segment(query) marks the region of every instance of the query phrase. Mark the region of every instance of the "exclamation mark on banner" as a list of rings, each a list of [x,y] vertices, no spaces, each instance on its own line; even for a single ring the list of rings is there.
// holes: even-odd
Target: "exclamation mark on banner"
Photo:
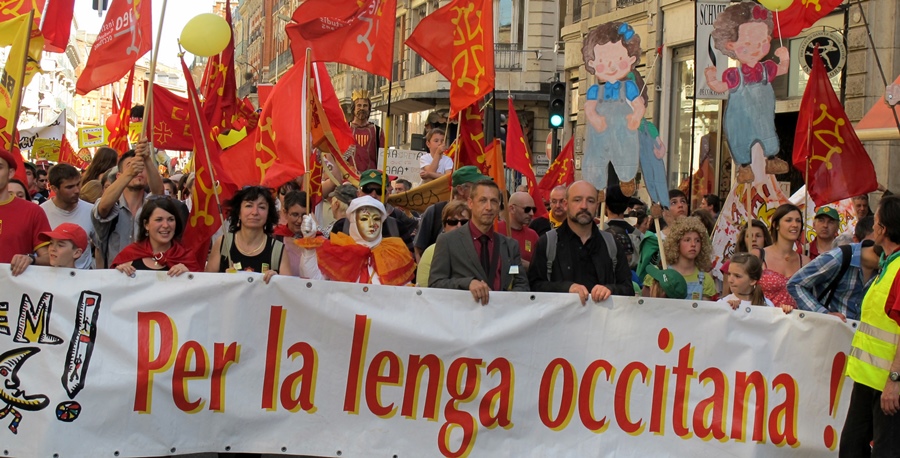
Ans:
[[[833,361],[830,380],[829,403],[829,414],[834,418],[836,414],[838,405],[838,401],[845,378],[844,373],[846,362],[846,354],[842,352],[838,352],[835,356]],[[838,433],[833,426],[829,425],[825,427],[824,436],[824,443],[829,450],[833,451],[837,448],[838,440]]]

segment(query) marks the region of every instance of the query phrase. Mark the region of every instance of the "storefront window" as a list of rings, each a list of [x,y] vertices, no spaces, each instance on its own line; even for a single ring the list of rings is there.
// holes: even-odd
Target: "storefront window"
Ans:
[[[692,46],[674,50],[672,88],[668,145],[669,154],[667,167],[668,173],[668,185],[670,189],[678,187],[696,171],[704,159],[709,157],[709,168],[703,168],[714,174],[718,172],[719,154],[720,121],[721,101],[715,100],[693,100],[694,92],[695,71]],[[705,177],[711,183],[717,181],[712,177]]]

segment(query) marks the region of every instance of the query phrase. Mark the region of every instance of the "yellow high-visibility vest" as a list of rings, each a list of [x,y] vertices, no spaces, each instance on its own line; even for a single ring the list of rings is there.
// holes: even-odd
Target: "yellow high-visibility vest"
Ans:
[[[846,372],[854,381],[882,392],[888,379],[890,366],[895,356],[900,338],[900,325],[885,314],[885,307],[891,288],[900,269],[900,264],[895,258],[891,260],[868,290],[862,303],[861,322],[853,338]]]

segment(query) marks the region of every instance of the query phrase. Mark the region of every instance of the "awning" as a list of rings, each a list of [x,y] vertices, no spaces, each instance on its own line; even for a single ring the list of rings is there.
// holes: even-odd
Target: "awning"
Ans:
[[[860,140],[865,141],[900,140],[900,128],[898,128],[892,109],[900,119],[900,104],[891,107],[886,104],[883,95],[858,123],[854,126],[856,133]],[[900,75],[894,82],[894,84],[900,84]]]

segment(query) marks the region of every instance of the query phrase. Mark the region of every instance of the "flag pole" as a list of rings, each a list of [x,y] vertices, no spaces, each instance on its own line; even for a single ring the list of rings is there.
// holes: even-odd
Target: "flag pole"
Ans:
[[[215,174],[212,165],[211,157],[206,143],[208,139],[203,139],[199,142],[202,146],[209,170],[210,182],[214,197],[216,202],[219,215],[224,224],[225,219],[223,214],[222,205],[219,193],[219,187],[215,178]],[[188,91],[188,97],[191,103],[193,114],[195,121],[199,123],[201,118],[201,114],[197,102],[196,98],[191,96],[190,91]],[[196,141],[192,154],[191,163],[196,175],[200,174],[197,169],[195,156],[197,151]],[[199,181],[199,176],[195,176],[194,187]],[[183,51],[180,51],[179,58],[183,61]],[[193,81],[188,81],[187,84],[193,84]],[[202,135],[209,135],[205,131]]]
[[[809,240],[805,233],[806,231],[806,222],[808,221],[809,211],[809,175],[811,158],[808,155],[806,160],[805,181],[806,181],[805,192],[804,219],[803,223],[804,229],[803,233],[804,237],[804,253],[809,257],[810,249]]]
[[[864,11],[861,0],[858,0],[856,3],[859,9],[873,53],[883,83],[886,87],[888,84],[872,35],[871,30]],[[892,106],[891,109],[898,131],[900,131],[900,118],[899,118],[896,110],[896,106]]]
[[[385,119],[385,143],[383,149],[383,161],[381,199],[382,204],[386,202],[387,175],[388,165],[388,155],[390,136],[391,120],[390,122],[391,112],[391,104],[393,84],[393,71],[392,71],[389,83],[386,118]],[[378,140],[376,137],[376,146]]]
[[[304,131],[305,148],[304,157],[304,167],[305,171],[304,176],[306,195],[306,207],[308,212],[313,211],[310,207],[311,195],[310,185],[311,179],[310,165],[312,160],[312,154],[311,139],[312,139],[309,104],[310,100],[309,96],[311,91],[312,74],[311,55],[311,48],[307,47],[306,52],[305,68],[306,74],[306,91],[305,95],[307,99],[305,108],[306,114],[303,127]],[[276,85],[277,83],[277,71],[276,73]]]
[[[29,28],[28,35],[25,42],[23,63],[21,72],[18,76],[18,81],[24,82],[25,75],[28,63],[30,57],[29,52],[31,37],[31,32],[33,27],[34,9],[32,9],[29,13],[27,24]],[[10,142],[9,151],[13,150],[13,142],[15,138],[15,133],[18,129],[17,124],[20,114],[25,85],[21,83],[19,93],[15,95],[16,99],[16,107],[14,111],[15,115],[11,121],[13,124],[13,134]]]
[[[153,113],[154,107],[152,103],[153,88],[157,61],[159,51],[163,25],[167,4],[167,0],[163,0],[161,13],[155,42],[151,58],[149,73],[148,89],[145,95],[145,111],[143,119],[142,136],[148,140],[148,144],[150,148],[152,152],[153,138],[152,132],[153,126]],[[151,152],[151,157],[153,157],[153,163],[157,164],[155,156]],[[193,82],[185,82],[189,85]]]

